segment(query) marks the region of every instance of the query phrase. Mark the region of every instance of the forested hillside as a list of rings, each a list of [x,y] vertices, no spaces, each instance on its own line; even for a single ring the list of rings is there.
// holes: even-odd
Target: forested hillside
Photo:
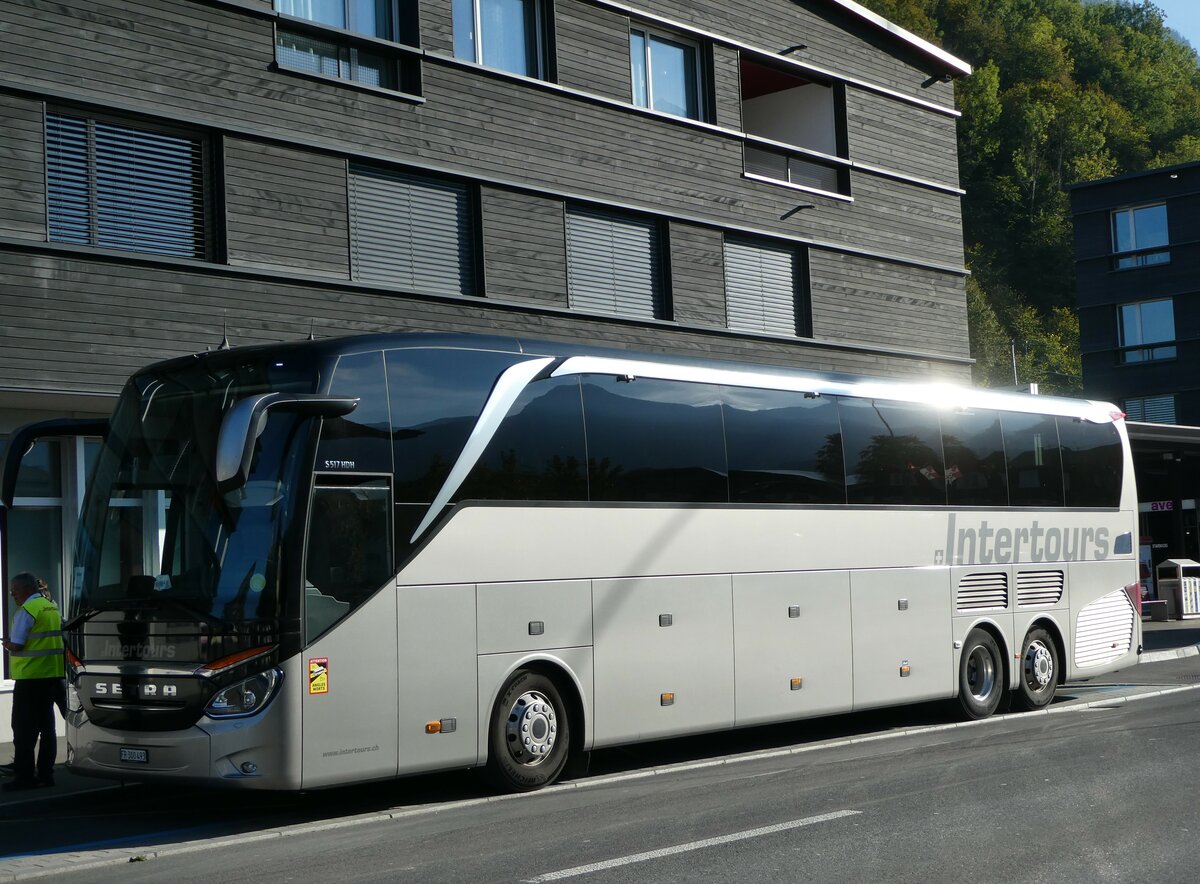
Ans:
[[[1074,276],[1068,186],[1078,182],[1200,159],[1200,63],[1194,50],[1164,26],[1162,14],[1151,2],[1062,0],[858,0],[862,4],[971,63],[976,72],[955,85],[961,116],[958,133],[965,236],[969,266],[968,295],[976,383],[998,386],[1013,383],[1009,341],[1016,341],[1020,383],[1039,382],[1047,391],[1076,392],[1080,389],[1077,322],[1074,312]]]

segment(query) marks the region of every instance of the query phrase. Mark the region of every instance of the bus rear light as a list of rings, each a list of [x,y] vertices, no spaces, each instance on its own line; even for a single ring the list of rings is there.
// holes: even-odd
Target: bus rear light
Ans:
[[[268,645],[239,652],[208,663],[196,669],[194,674],[203,677],[210,677],[244,662],[269,653],[276,649],[276,645]]]
[[[1142,615],[1142,604],[1140,583],[1135,582],[1124,586],[1123,588],[1128,597],[1131,604],[1139,617]]]

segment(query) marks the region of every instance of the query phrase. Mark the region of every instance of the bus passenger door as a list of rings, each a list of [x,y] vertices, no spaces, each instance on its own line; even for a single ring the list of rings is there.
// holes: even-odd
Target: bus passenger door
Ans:
[[[312,499],[306,555],[304,609],[306,649],[303,656],[307,683],[302,686],[303,730],[303,788],[396,776],[397,708],[396,592],[393,575],[391,477],[356,474],[317,475]]]

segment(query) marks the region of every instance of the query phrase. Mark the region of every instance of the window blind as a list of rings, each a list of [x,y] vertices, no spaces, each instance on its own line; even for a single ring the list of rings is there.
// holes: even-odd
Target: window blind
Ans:
[[[728,239],[725,243],[725,278],[728,327],[733,330],[768,332],[791,335],[798,334],[796,311],[796,254],[794,249]]]
[[[401,172],[351,165],[350,182],[351,240],[352,275],[357,280],[387,283],[417,292],[471,294],[475,291],[475,251],[469,190],[465,184],[418,177]]]
[[[204,145],[202,139],[177,136],[89,119],[49,113],[46,134],[48,214],[50,240],[184,257],[204,257],[206,238],[206,207],[204,189]]]
[[[586,209],[570,208],[567,214],[568,289],[570,307],[578,309],[630,316],[652,318],[661,312],[663,270],[657,224],[653,221]]]

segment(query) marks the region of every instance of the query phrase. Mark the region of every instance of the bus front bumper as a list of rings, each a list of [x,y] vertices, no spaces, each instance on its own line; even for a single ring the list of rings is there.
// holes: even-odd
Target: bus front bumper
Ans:
[[[295,790],[300,788],[298,764],[293,772],[286,741],[281,736],[279,703],[275,703],[257,717],[230,721],[216,721],[206,718],[188,729],[162,732],[121,731],[98,727],[81,712],[71,712],[67,718],[67,766],[72,772],[84,775],[146,782],[169,781],[174,783],[270,790]]]

